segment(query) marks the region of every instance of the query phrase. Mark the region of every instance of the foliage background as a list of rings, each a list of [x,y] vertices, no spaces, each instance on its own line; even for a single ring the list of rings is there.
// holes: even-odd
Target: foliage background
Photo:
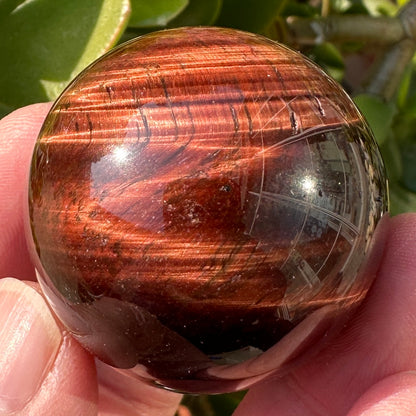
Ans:
[[[403,65],[396,63],[389,52],[400,39],[388,39],[403,27],[403,11],[410,3],[405,0],[291,0],[36,0],[0,0],[0,117],[19,107],[36,102],[54,100],[76,74],[116,44],[147,32],[166,28],[190,25],[213,25],[237,28],[261,34],[284,43],[300,51],[318,63],[352,95],[371,125],[381,149],[389,175],[391,210],[392,214],[416,210],[416,58],[411,56]],[[229,415],[243,394],[236,395],[185,397],[185,402],[194,415]],[[398,80],[391,94],[370,87],[380,63],[390,63]],[[407,36],[413,55],[416,45],[411,33],[416,33],[416,19],[411,17],[408,21]],[[318,24],[322,25],[323,31],[319,33],[310,30]],[[381,22],[380,27],[372,27],[368,19]]]

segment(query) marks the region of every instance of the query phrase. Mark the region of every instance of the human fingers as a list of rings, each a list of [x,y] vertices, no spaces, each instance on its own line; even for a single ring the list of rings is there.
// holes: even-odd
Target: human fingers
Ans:
[[[1,195],[5,197],[0,199],[0,220],[5,224],[0,241],[0,276],[21,276],[25,279],[33,278],[33,268],[26,247],[24,236],[23,205],[26,201],[26,185],[32,150],[37,136],[46,115],[50,108],[50,104],[38,104],[20,109],[0,121],[0,175],[5,178],[0,187]],[[162,416],[174,414],[180,400],[180,395],[163,391],[144,384],[142,382],[125,377],[109,368],[103,371],[104,365],[99,363],[100,371],[99,400],[100,414],[107,415],[119,414],[124,416],[141,414]],[[78,344],[68,337],[72,344],[82,351]],[[68,415],[85,413],[64,413]]]
[[[97,383],[93,357],[85,351],[57,324],[43,298],[34,287],[34,282],[30,285],[16,279],[2,278],[0,284],[0,415],[14,414],[18,416],[41,415],[81,415],[90,416],[97,414]]]
[[[44,119],[50,107],[50,103],[42,103],[29,106],[19,109],[0,120],[0,224],[2,224],[2,231],[0,235],[0,276],[16,276],[28,280],[34,280],[34,271],[30,261],[25,239],[23,209],[27,199],[26,192],[30,161],[34,143]]]
[[[303,415],[346,415],[356,401],[378,382],[391,375],[416,369],[416,357],[414,353],[414,341],[416,337],[416,303],[413,298],[416,291],[416,214],[408,214],[392,218],[386,246],[378,276],[365,301],[358,312],[337,338],[316,356],[306,364],[293,370],[288,376],[280,379],[274,379],[254,387],[247,395],[235,415],[240,416],[252,415],[255,409],[257,415]]]
[[[78,414],[88,415],[96,414],[97,390],[96,374],[93,359],[56,324],[43,298],[33,287],[15,279],[5,278],[0,281],[0,414],[16,414],[20,415],[47,414],[65,415]],[[34,270],[26,246],[24,229],[23,206],[26,196],[26,185],[32,149],[41,125],[50,106],[49,104],[39,104],[20,109],[0,121],[0,175],[2,179],[0,186],[0,220],[2,224],[2,232],[0,236],[0,276],[14,275],[24,279],[34,279]]]

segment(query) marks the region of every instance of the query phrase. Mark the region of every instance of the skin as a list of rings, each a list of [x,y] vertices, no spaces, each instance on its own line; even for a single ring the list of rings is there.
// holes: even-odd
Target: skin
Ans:
[[[340,334],[312,360],[295,369],[285,377],[272,379],[252,387],[236,411],[234,416],[319,416],[354,416],[415,415],[416,409],[416,214],[407,214],[391,218],[381,266],[377,278],[361,308]],[[22,415],[54,414],[77,415],[119,415],[164,416],[173,415],[177,409],[181,395],[160,390],[120,374],[108,367],[98,363],[61,328],[62,341],[52,366],[39,380],[39,388],[23,409],[15,414]],[[11,276],[34,288],[32,296],[39,296],[33,268],[25,245],[22,207],[26,197],[25,187],[33,144],[50,105],[38,104],[15,111],[0,121],[0,223],[3,231],[0,236],[0,277]],[[75,406],[72,397],[78,397]],[[7,340],[0,340],[4,345]]]

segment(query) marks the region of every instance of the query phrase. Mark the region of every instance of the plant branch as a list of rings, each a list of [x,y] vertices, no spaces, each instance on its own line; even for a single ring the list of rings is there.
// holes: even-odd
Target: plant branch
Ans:
[[[285,32],[289,38],[289,42],[304,45],[313,45],[320,44],[327,41],[332,42],[336,42],[357,41],[382,45],[394,44],[407,36],[406,30],[401,21],[395,17],[373,17],[365,15],[344,15],[342,16],[332,16],[316,18],[289,17],[285,23],[286,28]]]
[[[406,36],[403,39],[388,48],[375,65],[371,73],[368,81],[364,89],[366,93],[376,95],[389,102],[395,95],[404,72],[414,56],[416,49],[416,0],[411,0],[399,11],[397,18],[401,23]]]
[[[383,46],[387,48],[375,65],[364,88],[364,92],[378,96],[388,101],[394,97],[402,77],[416,50],[416,0],[410,0],[399,12],[395,17],[374,17],[366,15],[348,15],[313,18],[291,17],[282,22],[276,22],[278,31],[286,43],[298,45],[316,45],[327,41],[341,43],[351,41]]]
[[[379,96],[388,102],[394,97],[405,70],[412,58],[416,49],[416,44],[414,40],[410,39],[404,39],[388,49],[378,61],[371,72],[367,82],[364,87],[364,92],[370,94]]]

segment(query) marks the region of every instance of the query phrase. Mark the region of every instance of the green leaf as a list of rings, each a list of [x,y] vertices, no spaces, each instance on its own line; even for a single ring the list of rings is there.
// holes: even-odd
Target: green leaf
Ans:
[[[416,212],[416,193],[408,190],[396,183],[390,183],[390,210],[392,215],[395,215],[406,212]]]
[[[282,2],[282,9],[278,11],[278,15],[287,16],[291,16],[310,17],[317,16],[319,12],[317,8],[308,3],[300,3],[294,0]]]
[[[412,143],[408,143],[401,147],[401,151],[403,171],[403,175],[402,180],[405,187],[414,192],[416,192],[416,142]]]
[[[406,70],[402,77],[398,90],[397,95],[397,104],[400,110],[406,110],[406,102],[408,98],[409,94],[409,89],[411,84],[412,76],[413,69],[409,66]]]
[[[397,4],[400,8],[402,7],[410,1],[408,0],[398,0],[397,3]]]
[[[326,42],[321,44],[314,46],[310,53],[314,60],[321,64],[325,66],[327,65],[335,68],[344,69],[344,60],[342,55],[335,45],[328,42]]]
[[[314,61],[320,66],[333,78],[339,82],[341,82],[344,77],[344,59],[342,55],[336,46],[329,42],[325,42],[318,45],[313,46],[308,53],[308,57]]]
[[[339,83],[342,83],[343,79],[344,79],[345,73],[344,69],[334,67],[326,66],[324,69],[331,77]]]
[[[198,416],[213,416],[217,415],[226,416],[231,416],[243,398],[246,393],[245,391],[240,391],[240,392],[216,395],[184,395],[181,403],[188,409],[191,415]]]
[[[32,0],[21,3],[8,13],[0,15],[0,54],[3,64],[0,70],[0,102],[11,108],[16,108],[30,103],[55,99],[72,78],[91,62],[100,56],[114,45],[125,26],[130,12],[129,0]]]
[[[394,103],[386,103],[378,97],[367,94],[360,94],[353,98],[355,102],[367,120],[374,134],[379,145],[383,143],[391,132],[392,122],[397,110]]]
[[[354,9],[361,6],[365,9],[360,0],[333,0],[329,3],[331,3],[331,7],[330,8],[332,13],[338,14],[342,14],[349,11],[350,9]]]
[[[2,118],[6,115],[13,111],[13,108],[3,104],[4,103],[0,103],[0,119]]]
[[[264,0],[260,1],[256,0],[224,0],[222,10],[217,23],[220,26],[231,27],[258,33],[263,33],[279,14],[279,12],[285,7],[286,0]]]
[[[209,0],[205,1],[199,0],[189,0],[188,6],[176,18],[169,22],[168,27],[194,26],[203,25],[201,26],[211,25],[215,22],[218,16],[222,6],[222,0]]]
[[[0,16],[4,16],[17,8],[20,4],[24,2],[26,0],[0,0]]]
[[[409,100],[405,110],[401,111],[395,118],[393,128],[394,136],[396,141],[402,145],[411,142],[416,142],[416,137],[415,133],[416,129],[416,103],[412,103],[413,100]]]
[[[227,416],[231,416],[243,398],[247,391],[240,391],[242,392],[231,393],[219,395],[215,395],[209,396],[209,399],[215,415]]]
[[[403,171],[402,163],[402,159],[399,145],[393,134],[392,134],[381,144],[380,149],[385,165],[389,181],[394,182],[399,182],[401,179]]]
[[[368,11],[370,15],[375,16],[384,16],[382,15],[392,16],[396,15],[398,9],[397,5],[389,0],[362,0],[363,3]]]
[[[181,13],[188,5],[188,0],[130,0],[131,2],[132,11],[129,22],[129,26],[139,28],[156,27],[165,26],[173,19]]]

